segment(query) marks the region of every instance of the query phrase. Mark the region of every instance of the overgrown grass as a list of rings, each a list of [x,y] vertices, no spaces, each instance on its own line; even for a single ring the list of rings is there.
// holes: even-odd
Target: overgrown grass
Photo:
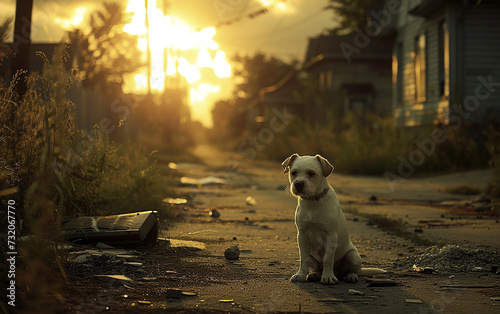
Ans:
[[[86,136],[74,126],[74,105],[66,95],[77,73],[76,69],[67,71],[65,63],[66,57],[65,47],[61,44],[50,59],[43,55],[45,65],[42,74],[31,74],[28,81],[28,91],[22,99],[14,92],[18,76],[14,76],[9,87],[0,88],[0,193],[4,196],[2,207],[7,208],[7,199],[16,200],[16,234],[29,236],[18,246],[19,256],[16,273],[20,306],[27,312],[37,312],[41,309],[51,313],[63,300],[59,291],[66,279],[64,273],[65,252],[56,245],[62,241],[61,221],[65,218],[84,215],[110,214],[146,210],[160,210],[165,207],[161,200],[171,192],[161,172],[152,158],[154,152],[146,154],[134,144],[116,145],[108,137]],[[5,216],[0,223],[7,231]],[[99,135],[99,129],[95,127],[94,132]]]
[[[339,172],[343,173],[358,174],[380,175],[389,170],[398,175],[398,168],[402,159],[409,161],[412,153],[422,149],[414,142],[417,140],[432,139],[432,132],[438,126],[430,124],[415,128],[406,128],[396,127],[390,118],[385,119],[373,116],[358,117],[349,113],[340,126],[331,125],[323,126],[315,126],[305,122],[297,116],[283,131],[274,133],[273,141],[262,150],[258,152],[260,158],[268,158],[281,161],[292,153],[307,154],[320,154],[328,158]],[[456,129],[448,129],[444,128],[447,139],[442,143],[435,143],[433,153],[422,152],[423,161],[415,166],[415,171],[411,174],[443,173],[474,168],[484,168],[488,166],[488,155],[483,148],[479,147],[477,139],[469,134],[466,126]]]

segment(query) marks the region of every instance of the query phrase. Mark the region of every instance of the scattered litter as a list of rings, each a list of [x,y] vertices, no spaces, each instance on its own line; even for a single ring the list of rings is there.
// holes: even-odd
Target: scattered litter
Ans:
[[[238,246],[234,245],[226,249],[224,253],[225,258],[229,260],[235,260],[239,259],[240,251]]]
[[[133,280],[123,275],[93,275],[96,277],[107,278],[119,280],[126,281],[131,281]]]
[[[349,294],[354,295],[359,295],[364,296],[365,294],[364,292],[357,290],[353,289],[349,289]]]
[[[235,301],[232,299],[222,299],[218,301],[221,303],[232,303]]]
[[[432,267],[418,267],[417,265],[413,265],[413,270],[416,272],[426,274],[432,274],[434,270]]]
[[[169,169],[176,170],[178,169],[178,165],[177,164],[173,162],[169,162],[167,166],[168,166]]]
[[[396,286],[396,284],[395,280],[391,279],[368,279],[365,281],[369,282],[368,288],[369,287],[383,287],[392,286]]]
[[[448,245],[442,247],[436,246],[432,246],[426,249],[421,255],[398,258],[396,261],[408,267],[412,267],[414,264],[417,267],[432,267],[434,272],[444,273],[465,272],[471,272],[477,267],[481,267],[484,269],[491,269],[495,266],[500,265],[500,253],[496,252],[491,252],[480,249],[469,249],[463,248],[457,245]]]
[[[209,214],[212,218],[219,218],[220,216],[220,212],[218,210],[214,209],[210,211]]]
[[[179,299],[181,298],[183,294],[182,290],[178,289],[167,289],[166,294],[165,292],[165,297],[168,299]]]
[[[122,264],[126,265],[135,266],[139,267],[143,265],[143,263],[137,262],[125,262]]]
[[[149,305],[147,306],[151,305],[151,302],[149,301],[138,300],[137,303],[140,305]]]
[[[184,296],[197,296],[197,293],[193,292],[187,292],[183,291],[182,294]]]
[[[63,233],[66,240],[71,242],[86,243],[94,243],[98,242],[126,244],[150,244],[154,245],[157,243],[158,227],[158,215],[156,211],[144,211],[125,214],[105,216],[93,216],[77,217],[63,222],[62,227]]]
[[[205,244],[201,242],[197,241],[182,240],[174,239],[169,239],[170,245],[170,247],[174,248],[180,248],[185,249],[189,251],[196,251],[205,250],[206,248]]]
[[[164,197],[163,202],[170,204],[176,205],[185,204],[187,203],[187,199],[181,198],[165,198]]]
[[[253,197],[249,196],[246,199],[246,205],[251,206],[256,206],[257,204],[256,200]]]
[[[200,179],[191,178],[187,177],[181,177],[180,181],[182,185],[191,186],[198,186],[196,187],[205,186],[211,186],[224,185],[226,184],[226,180],[216,177],[212,176],[208,176]]]
[[[421,299],[405,299],[405,301],[404,299],[405,303],[416,304],[421,304],[423,303]]]

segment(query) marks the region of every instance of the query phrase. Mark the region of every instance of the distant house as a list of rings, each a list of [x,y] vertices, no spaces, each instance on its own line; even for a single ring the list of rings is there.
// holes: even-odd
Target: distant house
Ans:
[[[449,122],[450,114],[458,114],[471,123],[483,125],[500,112],[500,2],[492,0],[412,0],[401,2],[401,11],[397,18],[396,28],[397,34],[393,52],[394,57],[393,72],[395,79],[393,85],[393,110],[397,125],[404,126],[413,126],[432,121],[436,116],[445,123]]]
[[[348,35],[321,35],[310,39],[302,69],[289,74],[276,84],[261,91],[261,104],[266,108],[287,106],[288,110],[315,124],[323,125],[331,121],[339,121],[349,112],[356,114],[373,113],[382,116],[391,115],[392,79],[391,65],[392,61],[392,42],[388,44],[375,39],[363,48],[358,49],[357,53],[346,54],[345,45],[354,45],[356,33]]]

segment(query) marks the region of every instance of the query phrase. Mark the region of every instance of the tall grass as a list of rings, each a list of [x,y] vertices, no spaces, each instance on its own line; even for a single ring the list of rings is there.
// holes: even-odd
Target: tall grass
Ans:
[[[411,153],[419,149],[414,140],[432,138],[432,131],[438,126],[431,123],[417,128],[406,128],[396,127],[393,120],[389,118],[382,118],[371,115],[360,117],[349,113],[341,122],[341,126],[332,124],[319,126],[305,122],[298,117],[282,131],[274,134],[273,142],[259,153],[259,158],[268,158],[280,161],[295,152],[302,154],[321,154],[328,158],[340,173],[380,175],[387,171],[397,173],[401,158],[408,160]],[[444,143],[436,143],[434,152],[424,155],[425,161],[416,167],[415,174],[423,174],[439,172],[447,172],[488,166],[488,157],[477,138],[476,134],[471,135],[469,130],[465,123],[460,128],[448,129],[444,126],[447,139]]]
[[[44,54],[39,56],[45,60],[44,72],[31,74],[28,80],[28,92],[20,99],[14,91],[19,75],[14,75],[9,86],[0,89],[0,193],[16,201],[16,211],[17,235],[26,235],[23,241],[19,241],[19,259],[16,275],[21,308],[28,312],[52,312],[63,300],[60,291],[66,279],[64,269],[65,253],[57,244],[63,240],[61,222],[64,218],[83,215],[122,213],[149,209],[162,210],[162,197],[169,192],[161,177],[156,164],[135,145],[116,145],[107,138],[90,138],[77,129],[74,123],[74,104],[67,96],[67,92],[79,72],[75,69],[67,70],[65,45],[60,45],[49,60]],[[71,163],[69,152],[76,149],[83,141],[89,144],[77,163]],[[56,171],[54,165],[70,165],[62,171]],[[2,226],[7,224],[3,217]],[[97,135],[100,129],[94,128]]]

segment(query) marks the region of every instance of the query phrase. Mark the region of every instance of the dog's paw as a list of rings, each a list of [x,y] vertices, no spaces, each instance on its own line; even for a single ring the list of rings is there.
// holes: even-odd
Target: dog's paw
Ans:
[[[307,274],[304,274],[298,273],[294,275],[290,278],[291,283],[292,282],[303,282],[307,281]]]
[[[321,279],[321,274],[319,273],[309,273],[311,274],[307,275],[307,281],[312,282],[319,282]]]
[[[338,283],[340,281],[334,276],[336,275],[327,275],[323,274],[321,277],[321,283],[326,285],[330,285]]]
[[[358,275],[355,273],[349,273],[346,278],[346,281],[351,283],[355,283],[358,282]]]

